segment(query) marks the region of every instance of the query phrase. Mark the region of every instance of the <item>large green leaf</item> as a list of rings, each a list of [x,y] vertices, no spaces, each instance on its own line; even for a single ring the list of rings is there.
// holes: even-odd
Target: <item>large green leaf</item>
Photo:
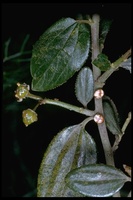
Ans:
[[[119,113],[118,115],[117,109],[114,103],[108,96],[104,96],[103,99],[103,107],[105,118],[106,125],[108,129],[112,134],[117,135],[121,135],[122,133],[120,126]]]
[[[90,102],[93,97],[94,91],[94,81],[92,72],[90,68],[86,67],[84,67],[79,73],[77,77],[76,83],[75,84],[75,88],[76,96],[80,103],[81,103],[86,107],[89,102]]]
[[[97,158],[96,149],[95,143],[91,136],[85,131],[83,127],[79,124],[80,125],[74,125],[64,129],[56,135],[49,145],[47,150],[44,155],[40,168],[38,178],[38,183],[37,190],[38,188],[37,196],[40,197],[68,197],[83,196],[77,192],[75,192],[67,187],[64,179],[70,170],[74,169],[74,168],[82,166],[86,164],[91,164],[96,163]]]
[[[31,62],[30,66],[31,72],[33,78],[32,83],[32,89],[36,91],[45,91],[53,89],[61,85],[74,75],[74,73],[80,69],[83,65],[88,57],[89,50],[90,44],[90,33],[88,28],[85,24],[77,23],[74,19],[70,18],[64,18],[58,21],[47,30],[44,33],[35,44],[33,48]]]
[[[93,197],[107,197],[111,196],[117,192],[122,188],[124,184],[127,180],[127,177],[123,172],[116,168],[115,167],[102,164],[91,164],[93,165],[88,165],[75,169],[68,173],[68,174],[66,177],[66,182],[69,187],[75,191],[77,191],[86,196]]]

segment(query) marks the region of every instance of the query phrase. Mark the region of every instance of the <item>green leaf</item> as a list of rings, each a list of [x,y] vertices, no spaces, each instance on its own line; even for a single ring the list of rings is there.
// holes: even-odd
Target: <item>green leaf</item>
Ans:
[[[96,149],[95,143],[90,135],[85,131],[83,127],[79,124],[80,125],[74,125],[64,129],[55,136],[53,140],[52,140],[45,153],[40,167],[38,178],[38,182],[37,189],[38,189],[37,196],[40,197],[68,197],[83,196],[80,194],[75,192],[67,187],[65,181],[65,177],[68,173],[71,170],[77,167],[79,167],[86,164],[91,164],[96,163],[97,158]]]
[[[76,83],[75,84],[75,88],[76,96],[79,102],[84,105],[85,108],[89,102],[90,102],[93,97],[94,89],[94,84],[93,75],[91,69],[87,67],[84,67],[79,73],[77,77]]]
[[[47,91],[56,88],[64,83],[73,76],[75,72],[79,70],[83,65],[88,57],[89,50],[90,46],[90,33],[88,28],[85,24],[77,23],[74,19],[70,18],[64,18],[58,21],[47,30],[44,33],[35,44],[33,48],[31,62],[30,66],[31,72],[33,78],[32,83],[32,90],[37,91]]]
[[[87,165],[73,170],[67,174],[66,178],[66,182],[69,187],[75,191],[77,191],[86,196],[93,197],[107,197],[111,196],[120,190],[123,186],[127,179],[126,175],[121,171],[120,170],[115,168],[115,167],[102,164],[94,164],[90,165]]]
[[[105,96],[103,98],[103,107],[105,118],[106,125],[110,132],[115,135],[119,135],[119,134],[121,135],[122,134],[121,129],[119,124],[120,124],[119,116],[115,105],[114,103],[109,97]]]
[[[111,20],[103,19],[105,20],[101,20],[100,27],[100,36],[99,43],[101,47],[102,45],[102,49],[103,49],[105,41],[106,38],[112,24],[112,20]]]
[[[97,57],[92,63],[102,71],[107,71],[110,67],[111,63],[108,59],[108,58],[104,53],[103,55],[102,53],[97,56]]]

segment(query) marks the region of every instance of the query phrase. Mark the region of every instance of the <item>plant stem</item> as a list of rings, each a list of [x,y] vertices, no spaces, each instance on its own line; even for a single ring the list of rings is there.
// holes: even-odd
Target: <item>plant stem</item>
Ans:
[[[105,83],[105,82],[111,74],[117,70],[120,66],[120,64],[126,60],[131,54],[131,49],[128,50],[128,51],[113,63],[111,64],[111,68],[109,69],[105,72],[98,78],[97,82],[101,83]]]
[[[127,127],[131,120],[131,111],[130,113],[129,111],[128,116],[121,130],[122,132],[122,134],[120,135],[116,135],[116,138],[112,148],[113,151],[116,151],[120,142],[122,138],[125,133],[125,131]]]
[[[98,128],[101,140],[103,147],[105,157],[106,161],[106,164],[109,165],[115,166],[114,157],[113,158],[113,153],[109,139],[106,126],[105,121],[103,123],[99,124],[98,123]],[[99,25],[100,17],[97,15],[93,15],[93,18],[94,24],[91,25],[92,44],[92,63],[96,57],[97,57],[100,52],[99,43]],[[102,98],[98,99],[95,98],[94,100],[95,102],[95,112],[98,113],[102,114],[104,117],[103,111]],[[93,69],[94,78],[95,82],[95,90],[97,86],[97,80],[98,78],[101,74],[101,72],[96,66],[92,65]],[[120,193],[118,191],[117,193],[112,196],[114,197],[120,197]]]
[[[27,51],[23,52],[19,52],[10,56],[6,57],[3,59],[3,63],[10,60],[18,57],[26,54],[30,54],[32,52],[30,51]]]
[[[126,129],[131,120],[131,111],[130,113],[129,111],[128,116],[122,128],[122,135],[124,135]]]
[[[78,113],[83,114],[87,116],[94,116],[95,113],[96,112],[82,107],[80,107],[70,104],[60,101],[59,100],[55,98],[56,99],[46,99],[48,98],[43,99],[42,97],[32,94],[29,92],[27,98],[30,98],[38,101],[41,103],[39,103],[40,105],[45,104],[50,104],[62,107],[67,109],[71,111],[74,111]]]
[[[21,56],[27,54],[31,54],[31,51],[24,51],[24,49],[28,40],[30,35],[28,34],[27,34],[23,42],[19,52],[15,54],[8,56],[8,50],[11,39],[10,38],[6,41],[8,42],[5,42],[5,47],[4,56],[3,63],[10,60]],[[29,59],[22,59],[24,60],[20,60],[23,61],[29,61]]]
[[[91,25],[93,23],[91,19],[90,18],[87,20],[82,20],[84,19],[75,20],[80,23],[85,23]]]
[[[94,119],[94,117],[87,117],[82,123],[81,121],[81,126],[84,127],[85,127],[87,123]]]
[[[95,113],[95,111],[89,110],[82,107],[78,107],[74,105],[63,102],[58,100],[59,99],[53,99],[55,100],[51,99],[44,98],[46,99],[42,100],[40,104],[50,104],[62,107],[67,109],[71,111],[74,111],[78,113],[83,114],[87,116],[93,116]]]
[[[27,98],[30,98],[35,100],[42,101],[43,99],[43,98],[37,95],[33,94],[32,94],[29,92],[27,96]]]
[[[9,38],[5,43],[4,56],[4,57],[8,57],[8,50],[10,42],[11,42],[11,38]]]
[[[113,166],[115,165],[114,162],[113,154],[110,142],[109,140],[107,131],[105,122],[98,124],[98,126],[99,132],[102,143],[105,156],[106,162],[106,164],[113,165]],[[97,15],[93,15],[93,19],[92,17],[94,23],[91,26],[92,44],[92,62],[97,57],[100,52],[99,47],[99,25],[100,17]],[[103,98],[97,99],[95,97],[95,112],[98,113],[102,114],[104,116],[103,110],[102,99]],[[100,69],[94,65],[92,66],[93,68],[94,80],[96,81],[100,75],[101,73]]]
[[[106,126],[105,121],[103,123],[99,124],[98,123],[98,128],[102,143],[105,156],[107,166],[108,165],[110,165],[115,166],[113,154],[112,148],[110,143],[108,135]],[[102,99],[95,99],[96,111],[104,116],[103,110]]]
[[[99,15],[95,14],[92,18],[93,22],[91,25],[91,30],[92,46],[92,62],[96,57],[97,59],[98,54],[100,53],[99,50],[99,23],[100,19]],[[93,72],[94,81],[96,81],[98,77],[99,77],[101,73],[100,69],[96,67],[96,66],[92,64]]]

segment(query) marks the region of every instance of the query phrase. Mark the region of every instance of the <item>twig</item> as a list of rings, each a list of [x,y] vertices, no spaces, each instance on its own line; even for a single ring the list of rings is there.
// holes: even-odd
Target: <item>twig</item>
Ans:
[[[4,56],[5,57],[9,56],[8,55],[8,49],[11,39],[10,37],[5,43]]]
[[[130,113],[129,111],[128,116],[124,124],[123,123],[122,132],[123,134],[121,135],[124,135],[126,129],[131,120],[131,111]]]
[[[32,52],[30,51],[27,51],[23,52],[19,52],[10,56],[6,57],[3,59],[3,63],[10,60],[18,57],[26,54],[30,54]]]
[[[60,101],[59,100],[55,98],[56,99],[52,99],[44,98],[44,99],[41,97],[37,95],[32,94],[29,92],[26,97],[27,98],[29,98],[39,101],[39,103],[40,105],[45,104],[50,104],[62,107],[67,109],[71,111],[74,111],[78,113],[83,114],[87,116],[94,116],[95,112],[95,111],[90,110],[86,108],[80,107],[70,104]]]
[[[87,116],[93,116],[95,113],[95,111],[89,110],[82,107],[78,107],[74,105],[63,102],[58,100],[59,99],[56,99],[52,100],[54,99],[49,99],[45,98],[45,99],[41,101],[40,105],[43,104],[50,104],[62,107],[67,109],[71,111],[74,111],[78,113],[83,114]]]
[[[125,131],[127,127],[131,120],[131,111],[130,113],[129,111],[128,116],[123,125],[122,130],[122,134],[120,135],[121,134],[116,135],[116,138],[112,148],[113,152],[117,150],[118,148],[118,146],[122,138],[125,133]]]
[[[31,51],[24,51],[24,49],[29,38],[29,34],[27,34],[22,44],[19,52],[15,54],[8,56],[8,50],[9,44],[11,40],[10,38],[6,41],[8,42],[5,42],[4,56],[3,63],[10,60],[21,56],[27,54],[31,54]],[[23,61],[25,61],[24,59]],[[27,59],[26,60],[27,62]]]
[[[30,35],[28,34],[27,34],[24,40],[20,49],[20,52],[23,52],[27,42],[29,39]]]
[[[105,82],[113,72],[114,72],[120,67],[121,63],[125,61],[131,54],[131,49],[128,50],[128,51],[113,63],[112,62],[111,67],[100,76],[97,81],[98,83],[102,83],[104,86],[103,82],[104,84]]]
[[[85,23],[91,25],[93,22],[90,18],[87,20],[80,19],[76,20],[78,23]]]

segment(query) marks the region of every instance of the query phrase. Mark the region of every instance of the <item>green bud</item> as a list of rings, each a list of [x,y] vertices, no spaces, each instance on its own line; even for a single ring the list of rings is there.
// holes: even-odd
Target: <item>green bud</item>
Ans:
[[[34,122],[38,120],[37,113],[31,109],[26,109],[28,110],[24,110],[22,113],[23,123],[24,123],[26,127]]]

